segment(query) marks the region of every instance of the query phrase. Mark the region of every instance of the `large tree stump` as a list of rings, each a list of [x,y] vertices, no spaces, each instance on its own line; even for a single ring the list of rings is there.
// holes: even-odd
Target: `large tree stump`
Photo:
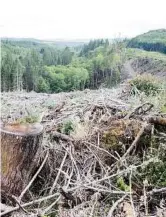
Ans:
[[[1,187],[2,191],[10,195],[19,196],[24,188],[28,184],[31,179],[33,174],[37,167],[37,163],[39,159],[39,153],[41,149],[41,145],[43,134],[43,126],[40,124],[30,124],[12,124],[4,126],[2,123],[0,127],[1,135]]]

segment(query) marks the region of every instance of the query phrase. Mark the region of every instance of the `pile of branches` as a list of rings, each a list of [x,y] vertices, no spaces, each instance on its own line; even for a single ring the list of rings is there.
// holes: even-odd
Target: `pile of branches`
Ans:
[[[148,216],[166,216],[166,187],[162,186],[155,186],[153,180],[150,184],[148,175],[152,169],[153,165],[157,165],[161,158],[165,160],[166,128],[166,115],[153,115],[153,104],[149,103],[145,103],[131,110],[130,106],[126,103],[108,94],[103,100],[98,100],[75,104],[69,107],[65,100],[54,108],[49,109],[43,117],[42,122],[45,127],[45,134],[43,142],[43,150],[39,167],[31,181],[27,187],[26,192],[31,200],[27,201],[22,199],[23,193],[19,198],[14,198],[15,202],[15,206],[4,208],[1,217],[12,213],[12,216],[49,216],[70,217],[101,216],[109,217],[113,216],[118,217],[127,216],[125,217]],[[74,122],[75,126],[71,131],[65,131],[63,123],[70,118]]]

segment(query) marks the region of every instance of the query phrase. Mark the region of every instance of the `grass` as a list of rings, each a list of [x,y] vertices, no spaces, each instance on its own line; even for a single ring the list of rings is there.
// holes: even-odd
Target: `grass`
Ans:
[[[145,86],[140,90],[139,88],[138,90],[136,85],[132,87],[134,91],[134,95],[132,91],[131,90],[131,94],[128,98],[128,103],[132,106],[130,107],[135,107],[137,104],[137,106],[148,102],[153,104],[154,106],[154,108],[153,108],[155,112],[164,113],[166,113],[166,83],[164,82],[163,81],[162,86],[160,82],[158,84],[160,88],[160,89],[157,90],[156,94],[154,94],[155,92],[155,90],[149,91],[151,90],[147,90],[147,93],[142,89],[145,88],[146,91],[146,87],[146,82],[144,82],[143,77],[145,77],[146,76],[142,76],[143,84]],[[155,77],[153,76],[149,76],[153,79],[155,79]],[[155,80],[153,81],[157,83],[157,81]],[[147,85],[148,87],[148,82]],[[136,77],[135,79],[137,79]],[[131,80],[130,82],[132,82]],[[152,84],[153,86],[153,83]]]
[[[150,74],[142,74],[144,75],[139,75],[130,81],[131,86],[134,87],[132,92],[134,95],[136,91],[140,91],[145,93],[147,95],[153,95],[151,94],[155,95],[157,94],[162,90],[164,90],[164,86],[165,86],[164,82],[160,79],[155,77]]]
[[[128,59],[146,58],[147,56],[147,58],[151,58],[155,60],[158,60],[163,61],[166,65],[166,55],[158,52],[145,51],[145,50],[134,48],[127,48],[126,51],[126,55]]]
[[[61,132],[67,135],[69,135],[73,132],[75,127],[73,122],[70,120],[66,121],[63,123],[61,130],[60,128],[60,130]]]
[[[34,123],[39,122],[39,116],[37,115],[30,115],[26,116],[17,120],[17,122],[21,124],[26,123]]]

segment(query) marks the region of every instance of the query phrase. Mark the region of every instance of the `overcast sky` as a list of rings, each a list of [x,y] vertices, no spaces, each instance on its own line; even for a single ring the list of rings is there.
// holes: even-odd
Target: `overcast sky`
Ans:
[[[166,0],[1,0],[0,9],[1,7],[0,16],[0,31],[1,37],[27,37],[43,39],[77,39],[102,38],[111,38],[120,36],[125,37],[131,37],[141,33],[146,32],[152,29],[166,28]]]

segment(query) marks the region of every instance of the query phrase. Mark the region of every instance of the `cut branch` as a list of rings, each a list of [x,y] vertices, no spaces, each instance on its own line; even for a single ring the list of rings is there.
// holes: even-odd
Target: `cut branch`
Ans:
[[[66,159],[68,153],[67,152],[66,150],[65,155],[60,166],[58,173],[54,182],[50,190],[50,193],[51,195],[57,183],[61,172]]]
[[[35,204],[40,203],[42,202],[53,198],[59,196],[59,193],[55,193],[55,194],[44,197],[33,201],[31,201],[27,203],[21,204],[21,206],[22,208],[30,206]],[[12,208],[7,206],[5,211],[1,213],[0,212],[0,216],[3,216],[12,212],[16,211],[20,209],[20,206],[12,207]]]
[[[154,189],[146,194],[151,195],[157,193],[162,193],[166,192],[166,187],[159,189]]]
[[[67,141],[73,142],[74,140],[74,139],[64,134],[60,133],[56,131],[55,130],[52,134],[53,138],[57,138]]]
[[[19,195],[19,200],[20,202],[22,198],[27,191],[30,187],[38,175],[42,169],[44,165],[45,164],[48,157],[48,151],[41,165],[38,170],[33,177],[26,187],[22,192],[20,196]]]
[[[124,196],[115,202],[109,211],[109,212],[107,216],[108,217],[112,217],[115,210],[118,205],[118,204],[122,203],[124,199],[125,199],[127,195],[124,195]]]
[[[149,123],[161,125],[166,126],[166,118],[164,118],[156,116],[153,116],[148,119]]]
[[[144,124],[138,133],[135,139],[131,145],[125,153],[120,160],[121,161],[123,161],[127,155],[131,152],[138,142],[143,134],[145,130],[148,126],[148,124]]]

